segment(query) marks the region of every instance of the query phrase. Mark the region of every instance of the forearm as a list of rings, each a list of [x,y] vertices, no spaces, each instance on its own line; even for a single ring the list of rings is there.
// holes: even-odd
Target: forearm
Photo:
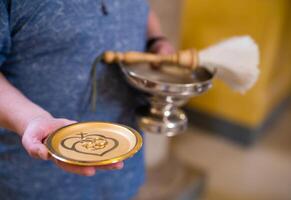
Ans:
[[[148,21],[148,25],[147,30],[148,30],[147,32],[148,38],[151,38],[163,36],[163,34],[159,20],[157,16],[153,10],[151,10],[149,14]]]
[[[40,107],[29,100],[14,87],[9,83],[2,73],[0,73],[0,127],[6,128],[15,132],[21,136],[24,132],[29,122],[34,119],[41,116],[46,116],[50,117],[50,114],[44,110]]]

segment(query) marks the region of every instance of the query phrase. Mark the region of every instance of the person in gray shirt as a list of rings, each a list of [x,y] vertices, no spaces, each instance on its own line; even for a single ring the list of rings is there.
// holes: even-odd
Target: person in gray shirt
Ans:
[[[93,61],[106,50],[123,51],[145,51],[146,41],[150,39],[148,50],[157,53],[167,54],[175,51],[170,43],[164,38],[155,15],[150,9],[146,0],[0,0],[0,127],[0,200],[42,200],[51,199],[90,200],[123,200],[132,198],[144,181],[144,164],[142,151],[132,158],[124,162],[102,167],[79,167],[63,163],[49,157],[46,147],[42,144],[42,140],[55,130],[63,126],[79,121],[101,121],[121,123],[138,129],[134,115],[135,109],[139,104],[137,92],[126,83],[119,68],[113,65],[107,65],[100,63],[96,68],[97,93],[96,112],[90,109],[90,94],[92,90],[90,82]]]

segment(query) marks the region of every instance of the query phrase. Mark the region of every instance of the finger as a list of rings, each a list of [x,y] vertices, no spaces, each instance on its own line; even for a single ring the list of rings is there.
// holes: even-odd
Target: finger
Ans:
[[[62,118],[61,119],[59,119],[63,121],[65,126],[68,125],[70,125],[73,124],[78,122],[74,120],[70,120]]]
[[[167,55],[171,53],[172,53],[171,49],[167,48],[160,48],[159,53],[159,54],[163,55]]]
[[[171,54],[175,52],[175,49],[174,48],[169,42],[165,41],[160,41],[156,43],[155,44],[152,48],[151,51],[152,52],[164,55]]]
[[[100,170],[120,170],[124,167],[124,163],[123,162],[119,162],[117,163],[116,163],[108,165],[99,166],[95,167],[95,169]]]
[[[47,132],[46,137],[50,134],[58,129],[68,125],[70,125],[78,122],[75,121],[61,118],[56,120],[55,119],[54,123],[51,123],[46,132],[46,134]]]
[[[170,45],[161,45],[157,47],[157,53],[161,54],[162,55],[166,55],[170,54],[175,53],[175,52],[174,48]]]
[[[83,167],[69,164],[59,161],[55,159],[52,159],[55,164],[62,169],[67,172],[68,172],[80,175],[87,176],[91,176],[95,175],[96,171],[97,170],[93,167]]]

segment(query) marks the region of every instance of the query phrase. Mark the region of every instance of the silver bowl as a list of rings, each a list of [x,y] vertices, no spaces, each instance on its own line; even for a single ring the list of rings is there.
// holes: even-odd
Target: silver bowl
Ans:
[[[143,64],[145,65],[121,66],[123,72],[127,80],[131,85],[147,94],[150,103],[150,107],[140,109],[138,113],[138,119],[141,129],[146,132],[152,133],[163,134],[169,136],[174,136],[185,131],[187,127],[188,121],[186,114],[180,108],[192,97],[201,95],[207,91],[212,87],[212,80],[216,72],[211,72],[201,67],[191,73],[187,70],[181,69],[177,67],[163,67],[163,70],[154,70],[149,65]]]

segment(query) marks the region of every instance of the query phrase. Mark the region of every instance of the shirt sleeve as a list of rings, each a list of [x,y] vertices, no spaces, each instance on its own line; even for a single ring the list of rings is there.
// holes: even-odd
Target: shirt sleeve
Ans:
[[[0,0],[0,71],[2,67],[2,66],[6,59],[8,54],[9,54],[11,46],[11,42],[9,26],[9,21],[8,8],[7,1],[3,0]]]

